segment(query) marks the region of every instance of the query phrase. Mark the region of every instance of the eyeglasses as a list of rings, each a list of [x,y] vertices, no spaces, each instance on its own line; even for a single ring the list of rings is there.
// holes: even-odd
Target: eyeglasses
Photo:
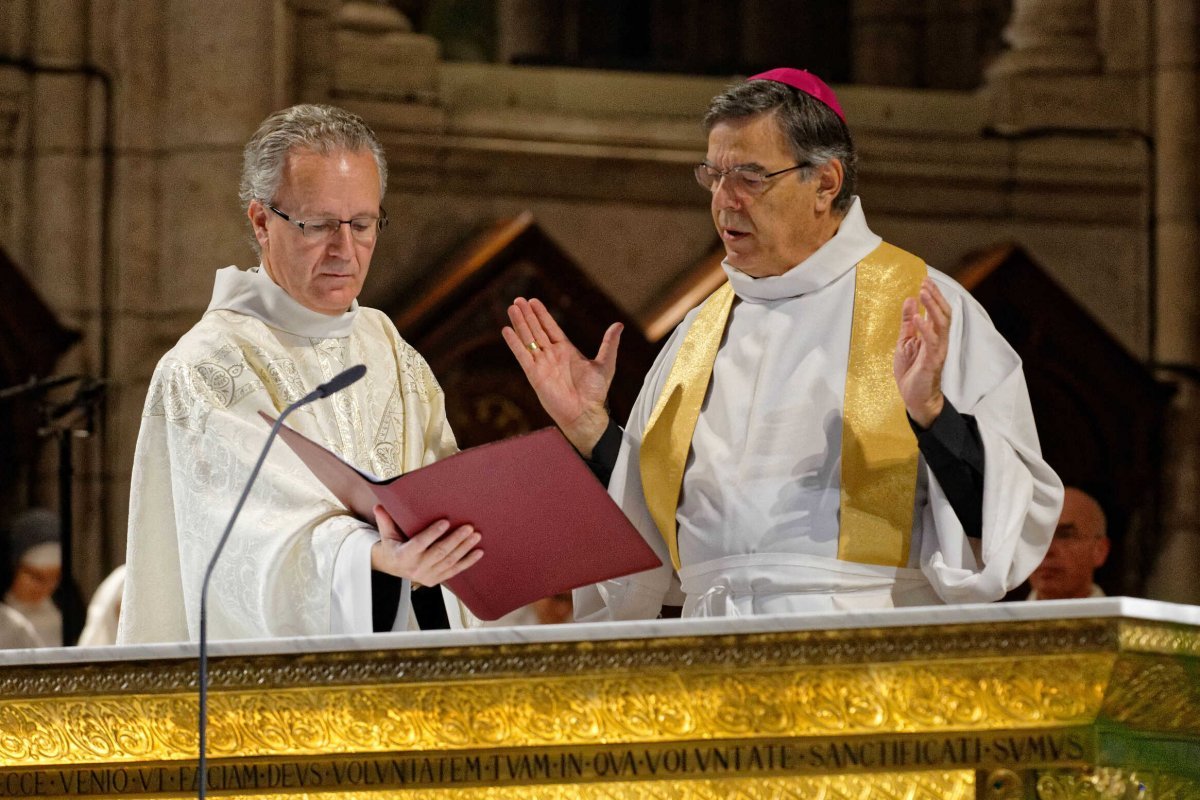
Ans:
[[[1072,525],[1064,525],[1056,528],[1053,537],[1053,541],[1063,543],[1073,544],[1101,539],[1100,535],[1083,530]]]
[[[379,232],[387,226],[388,218],[385,210],[381,207],[379,216],[364,216],[346,220],[331,218],[323,218],[298,221],[271,205],[267,205],[268,209],[281,218],[298,228],[306,240],[314,242],[325,241],[333,238],[343,224],[348,225],[354,239],[361,244],[369,244],[375,241]]]
[[[744,166],[737,166],[724,170],[719,170],[705,163],[695,165],[694,172],[697,182],[703,187],[711,192],[715,192],[722,178],[726,179],[726,186],[735,193],[746,195],[757,195],[763,192],[769,180],[786,173],[811,167],[811,162],[802,162],[790,167],[766,174],[759,168]]]

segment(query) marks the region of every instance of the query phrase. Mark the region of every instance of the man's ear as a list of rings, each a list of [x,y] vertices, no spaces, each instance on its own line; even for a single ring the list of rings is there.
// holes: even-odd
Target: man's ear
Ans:
[[[268,239],[266,224],[267,222],[268,209],[258,200],[252,200],[247,209],[247,214],[251,222],[255,238],[261,247],[266,246]]]
[[[818,210],[823,212],[831,209],[842,187],[844,179],[844,168],[841,160],[835,158],[817,168],[817,202]]]
[[[1093,555],[1093,566],[1097,568],[1103,565],[1110,551],[1111,545],[1111,540],[1106,537],[1103,537],[1096,540],[1094,544]]]

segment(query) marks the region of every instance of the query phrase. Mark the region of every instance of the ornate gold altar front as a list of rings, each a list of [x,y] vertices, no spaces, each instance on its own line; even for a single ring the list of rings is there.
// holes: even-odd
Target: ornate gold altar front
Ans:
[[[697,634],[684,622],[660,623],[664,637],[559,641],[214,657],[211,668],[209,793],[249,797],[434,798],[827,798],[1200,798],[1200,628],[1117,615],[1074,619],[1021,619],[937,625]],[[195,659],[9,665],[0,669],[0,797],[114,796],[148,798],[192,794],[197,786]]]

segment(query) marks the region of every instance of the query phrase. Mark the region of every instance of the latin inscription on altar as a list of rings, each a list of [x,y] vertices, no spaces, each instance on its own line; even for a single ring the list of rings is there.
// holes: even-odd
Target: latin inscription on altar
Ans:
[[[855,737],[815,740],[756,740],[716,744],[703,742],[547,748],[478,752],[293,758],[273,760],[255,759],[209,762],[206,785],[213,792],[263,792],[480,785],[498,785],[704,778],[738,775],[786,775],[941,769],[1020,768],[1085,765],[1096,749],[1090,733],[1084,729],[1039,733],[886,737]],[[146,796],[195,792],[199,785],[196,763],[0,770],[0,797],[81,797],[113,794]]]

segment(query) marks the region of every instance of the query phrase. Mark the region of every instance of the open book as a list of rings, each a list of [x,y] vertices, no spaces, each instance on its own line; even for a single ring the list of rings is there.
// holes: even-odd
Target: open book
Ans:
[[[454,526],[470,523],[481,533],[484,556],[477,564],[445,583],[479,619],[492,620],[536,600],[581,586],[661,566],[659,559],[558,430],[551,428],[465,450],[422,468],[392,478],[380,479],[358,470],[321,445],[284,424],[279,435],[328,489],[353,513],[374,525],[373,506],[381,503],[402,531],[416,533],[444,517]]]

